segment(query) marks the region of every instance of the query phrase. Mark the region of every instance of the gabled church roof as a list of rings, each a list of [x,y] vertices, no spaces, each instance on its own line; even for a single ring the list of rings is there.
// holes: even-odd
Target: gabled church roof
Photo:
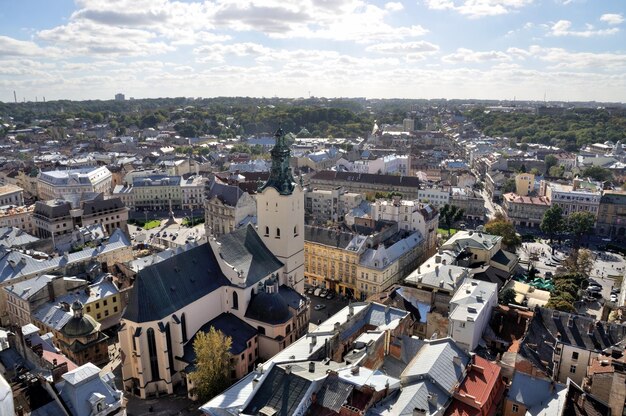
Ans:
[[[143,269],[138,273],[131,293],[128,306],[123,318],[135,322],[146,322],[158,320],[179,310],[218,288],[230,284],[230,282],[221,271],[218,261],[208,243],[191,249]]]
[[[246,287],[253,285],[283,267],[283,263],[267,248],[252,225],[248,224],[247,226],[224,235],[217,239],[221,243],[220,254],[223,260],[243,273],[246,278],[245,283]]]

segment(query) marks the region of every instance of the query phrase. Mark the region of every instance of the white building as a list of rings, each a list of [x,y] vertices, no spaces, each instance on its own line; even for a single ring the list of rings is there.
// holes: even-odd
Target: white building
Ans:
[[[388,155],[371,160],[368,159],[355,161],[351,166],[351,171],[359,173],[380,174],[394,174],[407,175],[409,171],[409,159],[407,155],[394,155]]]
[[[113,195],[119,197],[128,208],[138,210],[167,210],[171,208],[177,210],[195,210],[204,208],[204,191],[206,179],[200,176],[192,176],[187,179],[179,176],[152,175],[148,176],[137,176],[133,177],[132,185],[126,184],[116,186],[113,191]]]
[[[448,334],[467,352],[473,352],[478,345],[483,333],[491,318],[492,309],[497,305],[497,284],[468,278],[463,281],[455,293],[450,302],[450,310]]]
[[[557,205],[561,207],[564,217],[575,212],[589,212],[597,217],[602,191],[593,184],[576,179],[575,178],[572,185],[566,185],[542,181],[540,185],[540,195],[548,198],[552,206]]]
[[[58,170],[45,172],[41,172],[38,177],[38,195],[41,200],[64,199],[70,200],[79,197],[82,193],[89,192],[102,193],[110,196],[112,184],[112,173],[105,167],[87,167],[78,169]]]
[[[450,189],[434,188],[425,188],[418,190],[418,198],[419,202],[428,203],[433,205],[438,208],[442,208],[445,204],[449,204],[450,198]]]
[[[0,207],[9,205],[16,206],[20,206],[24,205],[23,194],[23,189],[18,186],[10,184],[5,184],[7,185],[0,186]]]
[[[317,189],[316,188],[307,192],[305,196],[306,213],[310,218],[316,222],[337,221],[342,221],[344,216],[351,210],[359,205],[363,200],[363,195],[360,193],[348,192],[339,187],[332,190]]]
[[[439,220],[439,213],[434,207],[429,204],[420,203],[419,201],[394,199],[392,200],[379,199],[371,204],[371,218],[375,220],[385,220],[397,222],[399,229],[419,232],[421,236],[426,242],[426,252],[430,254],[431,250],[435,248],[437,231]]]

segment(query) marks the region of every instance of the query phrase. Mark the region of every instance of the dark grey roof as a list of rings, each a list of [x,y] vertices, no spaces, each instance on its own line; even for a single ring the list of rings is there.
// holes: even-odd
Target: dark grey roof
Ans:
[[[290,319],[292,315],[290,311],[287,303],[280,293],[268,293],[261,289],[257,294],[253,296],[246,311],[245,317],[269,324],[278,324],[283,323]]]
[[[83,202],[83,208],[85,215],[96,213],[101,210],[108,210],[119,209],[124,207],[124,205],[119,197],[115,197],[108,199],[94,199],[87,201]]]
[[[306,298],[295,290],[282,284],[279,288],[279,293],[290,307],[297,310],[302,306],[305,301],[306,303]]]
[[[334,247],[343,248],[347,247],[355,236],[351,233],[322,227],[305,226],[305,241]]]
[[[586,392],[577,385],[572,380],[568,380],[566,399],[562,415],[567,416],[603,416],[611,414],[611,409],[608,405],[592,395]]]
[[[230,354],[237,355],[246,350],[248,341],[257,336],[257,330],[231,313],[222,313],[215,318],[204,325],[194,335],[184,346],[184,354],[182,358],[183,361],[193,366],[196,358],[196,355],[193,346],[196,335],[202,332],[207,333],[212,326],[217,330],[221,331],[224,335],[231,338],[232,342],[230,350]]]
[[[8,248],[21,246],[39,240],[38,238],[31,235],[19,228],[9,227],[0,227],[0,246],[8,247]]]
[[[209,244],[207,243],[188,250],[145,268],[138,273],[131,293],[128,306],[123,317],[134,322],[147,322],[161,319],[168,315],[172,314],[194,301],[222,286],[231,284],[229,280],[223,275],[216,258]]]
[[[210,200],[214,198],[218,198],[223,204],[234,207],[236,206],[239,199],[244,193],[238,186],[224,184],[214,181],[211,185],[207,195],[207,198]]]
[[[275,410],[277,416],[288,415],[293,415],[296,409],[301,403],[307,390],[312,382],[292,373],[287,374],[285,370],[278,366],[274,366],[263,382],[254,395],[254,396],[242,413],[250,415],[258,415],[260,410],[264,407],[270,407]]]
[[[345,382],[334,376],[328,376],[317,395],[317,403],[323,407],[334,411],[335,412],[339,412],[342,406],[350,395],[354,387],[353,385]]]
[[[221,236],[218,240],[221,244],[220,255],[226,262],[234,267],[239,271],[242,271],[246,277],[246,286],[254,285],[264,278],[280,269],[284,266],[265,245],[252,225],[248,224],[248,226],[234,231],[228,234]]]
[[[318,172],[311,177],[311,181],[321,180],[330,181],[343,181],[373,184],[379,184],[395,186],[413,187],[417,187],[420,185],[420,181],[417,177],[405,176],[370,174],[350,172],[342,172],[325,170]]]
[[[49,201],[37,201],[35,204],[34,213],[41,215],[47,218],[58,218],[70,215],[71,204],[67,201],[63,200],[51,200]]]
[[[563,343],[587,350],[599,352],[608,348],[626,339],[626,325],[596,321],[593,318],[537,307],[521,346],[521,353],[533,362],[540,368],[545,368],[542,362],[548,364],[548,372],[552,371],[552,364],[553,348],[558,336]]]

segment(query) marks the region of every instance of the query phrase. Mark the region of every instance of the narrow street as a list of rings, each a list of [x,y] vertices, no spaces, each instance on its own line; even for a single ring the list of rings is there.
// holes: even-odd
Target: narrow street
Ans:
[[[496,213],[499,212],[503,214],[504,214],[504,211],[501,206],[492,202],[487,192],[483,188],[480,192],[481,197],[484,199],[485,203],[485,207],[487,211],[487,216],[488,220],[490,220],[494,218]]]

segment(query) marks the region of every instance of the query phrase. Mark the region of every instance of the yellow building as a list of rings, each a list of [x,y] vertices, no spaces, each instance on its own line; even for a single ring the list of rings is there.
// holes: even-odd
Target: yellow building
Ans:
[[[534,189],[535,175],[531,173],[521,173],[515,176],[516,194],[523,196],[528,196]]]
[[[351,233],[316,227],[305,226],[305,280],[310,285],[330,289],[337,293],[351,296],[355,296],[357,269],[361,252],[364,248],[366,237],[355,235]]]

